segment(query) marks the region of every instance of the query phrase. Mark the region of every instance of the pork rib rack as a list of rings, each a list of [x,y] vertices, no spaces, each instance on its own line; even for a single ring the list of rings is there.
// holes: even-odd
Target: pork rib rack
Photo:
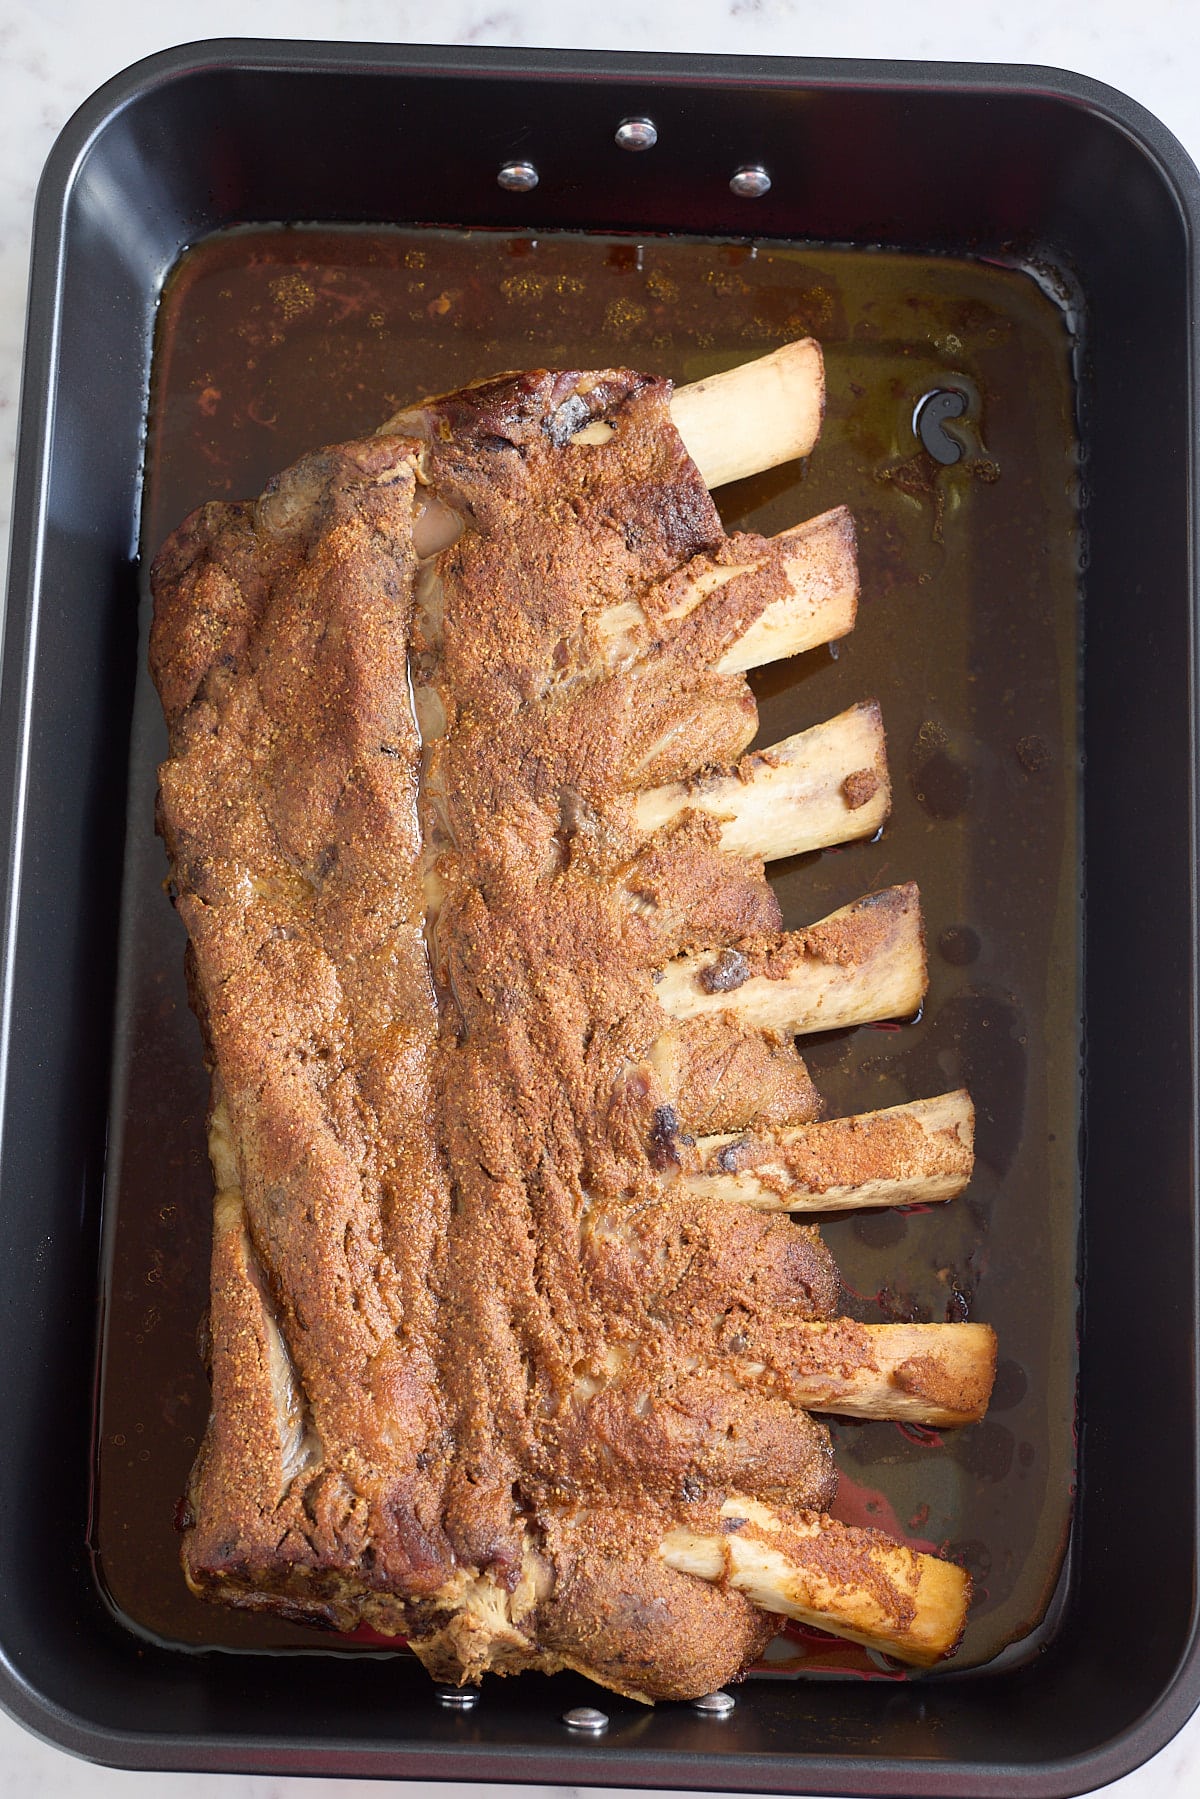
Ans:
[[[784,1612],[925,1665],[955,1648],[970,1588],[961,1569],[826,1516],[837,1482],[822,1410],[956,1423],[980,1416],[990,1387],[995,1341],[985,1325],[868,1327],[836,1318],[837,1272],[816,1231],[785,1212],[953,1196],[971,1173],[971,1108],[965,1093],[827,1122],[793,1042],[798,1032],[912,1013],[926,986],[917,890],[876,892],[806,930],[784,935],[762,859],[876,831],[889,805],[882,728],[873,703],[751,756],[757,715],[744,670],[850,629],[857,595],[852,525],[839,511],[772,539],[725,535],[701,470],[735,473],[810,449],[821,416],[821,356],[811,343],[788,349],[804,403],[767,404],[781,358],[750,366],[762,403],[747,453],[728,421],[735,376],[693,391],[625,371],[505,375],[398,416],[379,435],[308,455],[251,504],[203,506],[156,558],[151,660],[171,733],[159,809],[212,1078],[212,1416],[191,1480],[183,1566],[193,1590],[229,1604],[404,1635],[440,1680],[567,1666],[639,1699],[701,1695],[753,1662]]]

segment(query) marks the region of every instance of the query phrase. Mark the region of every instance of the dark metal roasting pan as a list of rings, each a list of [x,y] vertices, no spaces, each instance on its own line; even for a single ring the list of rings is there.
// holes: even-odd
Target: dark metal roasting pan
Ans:
[[[830,1793],[1076,1794],[1122,1775],[1161,1748],[1197,1703],[1197,1354],[1195,966],[1196,170],[1160,124],[1118,93],[1055,70],[222,41],[169,51],[116,78],[78,112],[53,150],[38,197],[3,665],[0,784],[6,842],[0,1068],[0,1436],[0,1701],[32,1729],[75,1753],[121,1766]],[[887,879],[921,882],[937,971],[923,1020],[854,1049],[855,1070],[932,1091],[967,1078],[980,1112],[979,1173],[957,1212],[829,1232],[850,1295],[890,1316],[980,1316],[1000,1330],[1001,1375],[990,1420],[945,1447],[880,1426],[838,1426],[847,1505],[940,1543],[974,1574],[978,1609],[957,1664],[920,1678],[843,1664],[797,1676],[786,1644],[722,1714],[603,1697],[608,1729],[582,1737],[562,1717],[597,1693],[575,1676],[489,1682],[473,1707],[444,1706],[412,1657],[272,1622],[248,1633],[182,1594],[169,1516],[205,1406],[195,1335],[205,1276],[203,1077],[150,808],[163,731],[145,678],[146,553],[200,499],[245,496],[313,440],[368,430],[388,413],[377,283],[414,295],[405,382],[431,342],[427,392],[482,372],[591,354],[689,378],[811,328],[830,359],[829,455],[722,500],[733,522],[773,530],[845,498],[860,520],[864,607],[846,651],[757,684],[764,728],[779,736],[858,698],[859,670],[880,692],[898,803],[883,843],[778,872],[786,923],[799,924]],[[350,337],[292,336],[350,400],[306,433],[305,389],[278,373],[276,410],[236,383],[329,304]],[[192,247],[209,261],[204,315],[177,264]],[[845,1044],[812,1049],[844,1110]],[[950,390],[948,439],[913,405]],[[512,260],[489,289],[476,254]],[[339,272],[313,287],[314,254]]]

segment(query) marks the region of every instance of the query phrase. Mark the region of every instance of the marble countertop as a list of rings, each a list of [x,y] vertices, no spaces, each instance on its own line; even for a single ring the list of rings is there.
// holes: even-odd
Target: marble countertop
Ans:
[[[437,9],[408,0],[146,0],[102,8],[91,0],[0,0],[0,558],[6,566],[31,217],[37,180],[55,136],[76,107],[103,81],[137,59],[171,45],[207,37],[246,35],[340,40],[708,51],[1038,63],[1070,68],[1122,88],[1157,114],[1200,163],[1200,111],[1195,101],[1200,62],[1200,6],[1191,0],[1058,0],[977,0],[973,6],[948,7],[943,0],[910,0],[888,7],[866,0],[610,0],[601,8],[586,0],[443,0]],[[0,1793],[14,1799],[320,1799],[368,1799],[373,1792],[416,1792],[402,1783],[266,1777],[138,1774],[91,1767],[37,1741],[0,1713]],[[1200,1718],[1198,1713],[1171,1744],[1142,1769],[1104,1790],[1123,1799],[1200,1792]],[[490,1789],[453,1784],[437,1789],[449,1798]],[[555,1788],[508,1789],[519,1795],[550,1794]]]

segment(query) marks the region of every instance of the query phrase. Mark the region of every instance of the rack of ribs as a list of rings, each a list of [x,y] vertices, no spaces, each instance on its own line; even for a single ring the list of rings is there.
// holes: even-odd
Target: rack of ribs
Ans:
[[[756,709],[744,672],[850,630],[857,594],[853,525],[841,509],[773,538],[725,534],[707,484],[811,450],[824,400],[820,351],[806,342],[691,390],[622,370],[505,375],[401,413],[374,436],[310,454],[250,503],[202,506],[155,559],[151,663],[171,734],[158,805],[212,1083],[209,1142],[216,1189],[211,1285],[212,1416],[190,1480],[182,1561],[192,1590],[232,1605],[405,1637],[440,1681],[567,1667],[641,1700],[703,1695],[751,1665],[786,1614],[923,1666],[954,1651],[970,1597],[961,1568],[828,1516],[837,1481],[824,1411],[953,1425],[980,1417],[991,1387],[995,1341],[986,1325],[865,1325],[837,1318],[838,1274],[816,1228],[785,1214],[952,1198],[971,1175],[972,1105],[961,1091],[850,1118],[826,1119],[794,1041],[802,1033],[913,1014],[927,982],[917,889],[878,891],[803,930],[785,934],[763,861],[876,832],[890,804],[882,724],[872,702],[755,754]]]

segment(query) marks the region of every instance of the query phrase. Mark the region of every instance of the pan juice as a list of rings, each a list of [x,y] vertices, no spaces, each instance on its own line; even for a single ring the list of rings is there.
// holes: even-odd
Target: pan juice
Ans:
[[[752,674],[765,745],[874,696],[883,707],[894,812],[879,838],[769,865],[788,929],[803,925],[876,888],[915,879],[926,916],[931,986],[919,1020],[805,1038],[801,1050],[831,1114],[871,1110],[967,1085],[977,1108],[976,1171],[966,1194],[947,1204],[836,1217],[822,1228],[844,1278],[843,1311],[864,1321],[981,1319],[997,1328],[1000,1359],[991,1409],[980,1425],[941,1433],[877,1421],[833,1424],[841,1486],[835,1513],[961,1561],[974,1576],[976,1597],[954,1670],[1032,1652],[1068,1545],[1073,1487],[1079,1078],[1081,1036],[1078,661],[1079,489],[1069,333],[1064,315],[1029,274],[992,263],[800,244],[409,229],[250,228],[215,235],[183,256],[162,295],[152,378],[142,516],[143,562],[197,504],[249,498],[311,447],[369,433],[404,403],[508,368],[634,366],[688,382],[812,334],[826,355],[827,417],[814,455],[717,492],[726,527],[771,533],[844,503],[858,525],[861,592],[857,626],[846,640]],[[165,731],[145,666],[146,599],[134,726],[130,840],[127,857],[118,1008],[121,1042],[108,1207],[103,1373],[98,1415],[93,1554],[110,1602],[132,1628],[171,1643],[222,1648],[380,1652],[384,1639],[354,1639],[204,1603],[185,1589],[177,1552],[186,1481],[209,1411],[203,1359],[212,1189],[204,1140],[209,1087],[183,976],[184,934],[162,891],[167,864],[151,820]],[[790,1628],[770,1648],[763,1672],[885,1677],[864,1649]]]

